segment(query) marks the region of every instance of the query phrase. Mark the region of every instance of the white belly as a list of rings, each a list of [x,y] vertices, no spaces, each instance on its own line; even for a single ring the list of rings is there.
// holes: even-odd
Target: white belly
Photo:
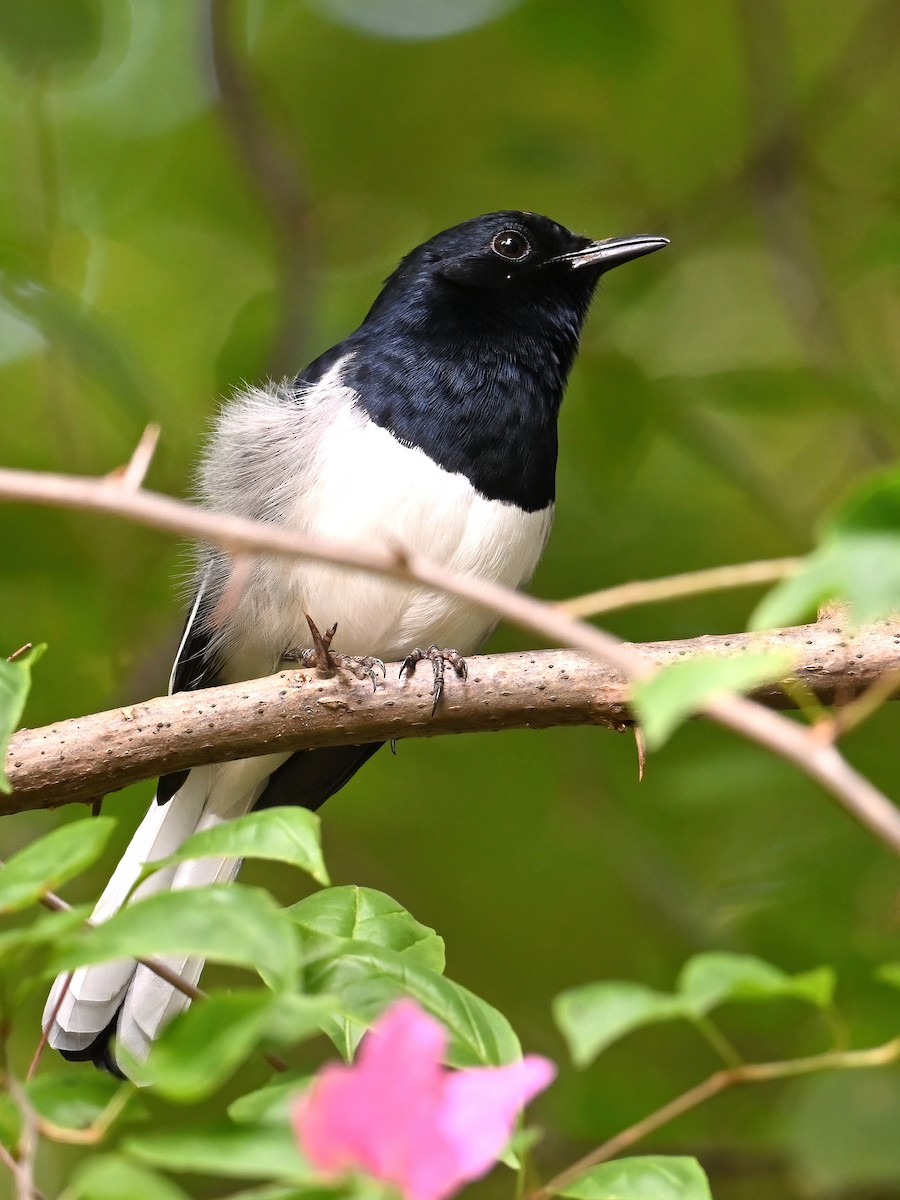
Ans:
[[[405,447],[355,409],[347,405],[332,417],[316,443],[315,461],[305,464],[306,489],[277,514],[284,527],[342,541],[394,546],[420,554],[461,573],[513,587],[521,586],[532,575],[549,534],[553,507],[529,514],[510,504],[484,499],[463,476],[448,474],[420,450]],[[307,611],[321,629],[339,624],[333,646],[338,652],[397,660],[415,646],[435,643],[470,654],[478,648],[496,622],[490,613],[464,600],[342,567],[300,561],[271,560],[258,564],[242,601],[226,620],[230,627],[223,641],[229,678],[239,679],[274,670],[284,650],[311,644],[304,615]]]

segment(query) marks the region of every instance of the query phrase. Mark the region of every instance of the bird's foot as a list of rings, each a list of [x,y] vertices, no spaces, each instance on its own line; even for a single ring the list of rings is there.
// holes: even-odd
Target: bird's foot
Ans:
[[[302,667],[314,667],[320,678],[330,678],[339,670],[347,670],[360,680],[367,678],[371,681],[374,691],[377,687],[377,670],[385,677],[385,665],[381,659],[371,656],[355,656],[333,653],[330,648],[337,629],[336,623],[322,633],[309,615],[304,613],[313,642],[313,648],[291,648],[282,655],[282,661],[295,662]]]
[[[431,662],[434,675],[432,717],[436,711],[443,691],[446,664],[451,664],[459,680],[467,679],[467,668],[465,660],[456,650],[447,648],[442,649],[434,644],[424,650],[417,647],[404,659],[400,669],[400,678],[406,673],[412,675],[418,663],[427,660]]]

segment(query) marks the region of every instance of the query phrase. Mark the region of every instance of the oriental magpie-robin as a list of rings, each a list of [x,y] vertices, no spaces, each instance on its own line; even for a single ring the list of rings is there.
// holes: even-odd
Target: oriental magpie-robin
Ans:
[[[198,478],[202,502],[214,509],[329,538],[399,545],[477,577],[518,588],[531,577],[549,534],[554,505],[558,410],[592,295],[603,272],[667,245],[666,238],[638,236],[591,241],[536,213],[508,211],[486,214],[440,233],[409,253],[391,275],[358,330],[306,367],[292,382],[242,391],[223,408],[207,447]],[[222,551],[203,550],[198,555],[193,602],[174,668],[170,690],[187,690],[257,677],[277,670],[288,652],[310,645],[307,614],[323,627],[337,622],[332,648],[345,655],[414,662],[436,645],[471,654],[482,644],[495,622],[482,609],[454,596],[328,564],[262,557],[240,574]],[[163,776],[156,797],[95,909],[94,920],[105,920],[125,902],[145,862],[171,854],[188,835],[262,806],[291,803],[315,809],[347,782],[379,746],[363,745],[266,756]],[[141,1059],[161,1026],[189,1002],[182,993],[136,962],[120,961],[79,970],[55,984],[43,1017],[50,1043],[72,1059],[90,1059],[117,1072],[116,1043]],[[235,860],[205,859],[158,871],[134,890],[133,897],[232,880],[239,866]],[[199,959],[175,956],[165,961],[183,979],[195,984],[203,965]]]

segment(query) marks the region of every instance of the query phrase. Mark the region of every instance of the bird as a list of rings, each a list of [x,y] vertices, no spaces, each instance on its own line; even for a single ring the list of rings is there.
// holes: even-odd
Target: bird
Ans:
[[[408,253],[389,277],[359,327],[288,381],[240,389],[221,409],[200,460],[196,498],[208,508],[327,539],[400,547],[477,578],[519,589],[530,580],[546,544],[554,512],[558,414],[586,316],[600,278],[609,270],[668,245],[666,237],[641,235],[593,240],[537,213],[509,210],[484,214],[442,231]],[[220,549],[198,548],[188,615],[170,679],[170,693],[232,683],[273,673],[289,661],[341,660],[373,678],[378,663],[401,661],[407,671],[426,659],[433,665],[435,702],[439,701],[445,662],[464,678],[466,657],[482,646],[497,620],[467,600],[328,563],[265,557],[237,563]],[[106,920],[124,904],[166,889],[194,888],[233,880],[241,864],[233,859],[203,859],[160,870],[135,887],[144,863],[172,854],[189,835],[262,807],[293,804],[314,810],[343,786],[380,747],[377,743],[274,754],[163,775],[152,804],[94,909],[93,921]],[[188,997],[140,963],[124,960],[78,969],[55,980],[42,1019],[47,1040],[65,1056],[122,1074],[119,1049],[142,1061],[162,1027],[189,1003]],[[163,960],[182,980],[195,985],[203,966],[201,959],[171,956]]]

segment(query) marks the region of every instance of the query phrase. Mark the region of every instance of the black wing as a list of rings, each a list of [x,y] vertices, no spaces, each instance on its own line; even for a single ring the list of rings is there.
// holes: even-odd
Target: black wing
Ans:
[[[384,743],[332,747],[297,752],[274,772],[255,806],[259,809],[282,805],[300,806],[315,811],[332,795],[343,787],[350,779]]]
[[[215,686],[221,682],[216,665],[209,654],[210,636],[199,614],[206,584],[202,579],[189,611],[169,681],[169,694]],[[160,776],[158,782],[156,796],[157,803],[164,804],[182,787],[190,771],[185,769]]]
[[[383,743],[372,743],[358,746],[344,746],[297,752],[274,772],[255,807],[264,808],[281,805],[295,805],[315,810],[343,786]],[[210,637],[200,614],[205,583],[201,582],[190,610],[172,671],[169,692],[191,691],[215,686],[222,682],[214,657],[209,652]],[[167,803],[186,781],[189,769],[164,774],[158,781],[156,797],[158,804]]]

